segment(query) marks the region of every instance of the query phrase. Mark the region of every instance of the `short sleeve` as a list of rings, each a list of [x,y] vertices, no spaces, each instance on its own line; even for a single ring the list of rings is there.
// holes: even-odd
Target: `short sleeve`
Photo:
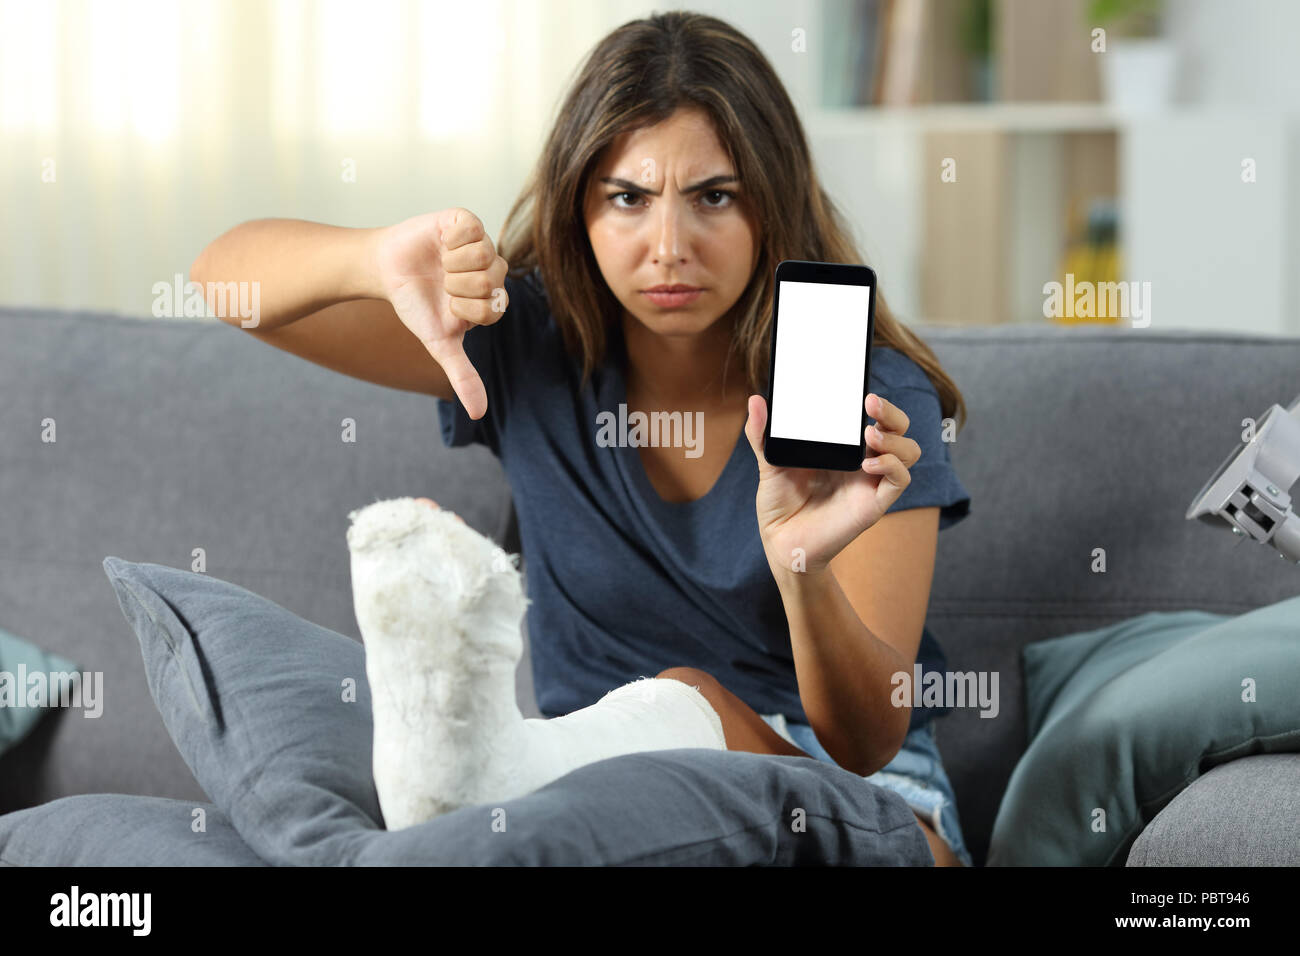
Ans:
[[[925,377],[926,386],[910,385],[882,390],[882,395],[909,415],[909,424],[906,436],[916,441],[921,448],[921,457],[910,470],[911,481],[889,512],[934,506],[940,507],[939,531],[951,526],[968,516],[970,509],[970,496],[952,465],[948,442],[944,441],[943,422],[939,397],[932,383]]]
[[[511,385],[518,385],[520,364],[517,357],[526,347],[523,341],[529,331],[526,325],[537,320],[536,311],[541,306],[535,282],[507,275],[504,283],[508,298],[507,310],[498,321],[490,325],[475,325],[465,333],[463,344],[467,357],[483,381],[489,406],[483,418],[476,420],[470,418],[459,398],[450,400],[436,399],[443,442],[448,448],[480,443],[500,458],[503,438],[510,416]]]

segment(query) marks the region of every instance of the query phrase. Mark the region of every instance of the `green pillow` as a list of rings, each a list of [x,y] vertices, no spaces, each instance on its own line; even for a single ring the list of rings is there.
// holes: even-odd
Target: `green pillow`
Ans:
[[[48,709],[48,702],[43,706],[28,706],[27,682],[20,683],[20,676],[37,672],[75,672],[78,666],[62,656],[46,652],[0,628],[0,754],[21,741],[32,729]]]
[[[1013,772],[994,824],[987,865],[1032,866],[1123,865],[1133,841],[1161,809],[1198,777],[1218,764],[1256,753],[1300,751],[1300,600],[1299,596],[1237,616],[1194,611],[1148,613],[1104,628],[1027,645],[1022,652],[1030,745]]]

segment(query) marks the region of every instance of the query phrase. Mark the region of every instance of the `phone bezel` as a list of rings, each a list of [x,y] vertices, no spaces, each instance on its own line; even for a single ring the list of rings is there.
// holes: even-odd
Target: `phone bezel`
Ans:
[[[768,386],[766,395],[768,415],[764,430],[764,457],[773,466],[846,471],[860,470],[867,453],[864,431],[871,419],[866,413],[865,398],[869,391],[870,359],[874,338],[874,324],[877,295],[877,276],[873,269],[866,265],[833,263],[799,260],[782,260],[775,269]],[[780,286],[783,281],[864,286],[871,288],[869,296],[867,349],[864,358],[863,390],[858,444],[854,445],[786,438],[772,438],[771,429],[776,363],[776,347],[780,308]]]

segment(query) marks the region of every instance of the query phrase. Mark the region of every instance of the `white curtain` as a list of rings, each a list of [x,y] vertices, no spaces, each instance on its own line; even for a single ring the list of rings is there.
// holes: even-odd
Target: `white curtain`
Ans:
[[[560,99],[586,52],[611,28],[652,11],[651,5],[629,0],[429,0],[0,0],[0,305],[103,310],[148,317],[155,283],[183,276],[203,245],[242,220],[286,216],[350,226],[374,226],[452,205],[474,210],[494,236],[533,163]]]

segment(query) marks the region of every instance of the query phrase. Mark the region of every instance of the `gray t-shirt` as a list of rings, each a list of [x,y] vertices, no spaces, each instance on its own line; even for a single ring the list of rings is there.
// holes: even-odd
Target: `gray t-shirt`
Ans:
[[[581,367],[566,352],[537,269],[527,276],[507,276],[508,310],[494,325],[473,327],[464,337],[465,351],[484,382],[490,404],[483,420],[471,421],[460,402],[437,400],[443,439],[448,447],[482,443],[498,457],[510,483],[517,513],[529,604],[526,621],[538,708],[549,718],[591,705],[615,686],[680,665],[704,669],[760,714],[782,713],[790,720],[807,723],[799,696],[786,615],[759,537],[755,508],[759,469],[743,432],[719,480],[701,499],[682,503],[664,502],[646,476],[637,446],[600,444],[597,414],[625,403],[626,351],[620,324],[611,321],[606,361],[580,389]],[[923,449],[908,486],[889,511],[939,505],[941,530],[967,516],[970,498],[951,465],[948,446],[942,441],[938,395],[920,367],[895,349],[873,348],[869,388],[902,408],[911,419],[908,433]],[[943,652],[926,627],[917,654],[925,672],[947,669]],[[911,718],[913,729],[946,710],[914,706]]]

